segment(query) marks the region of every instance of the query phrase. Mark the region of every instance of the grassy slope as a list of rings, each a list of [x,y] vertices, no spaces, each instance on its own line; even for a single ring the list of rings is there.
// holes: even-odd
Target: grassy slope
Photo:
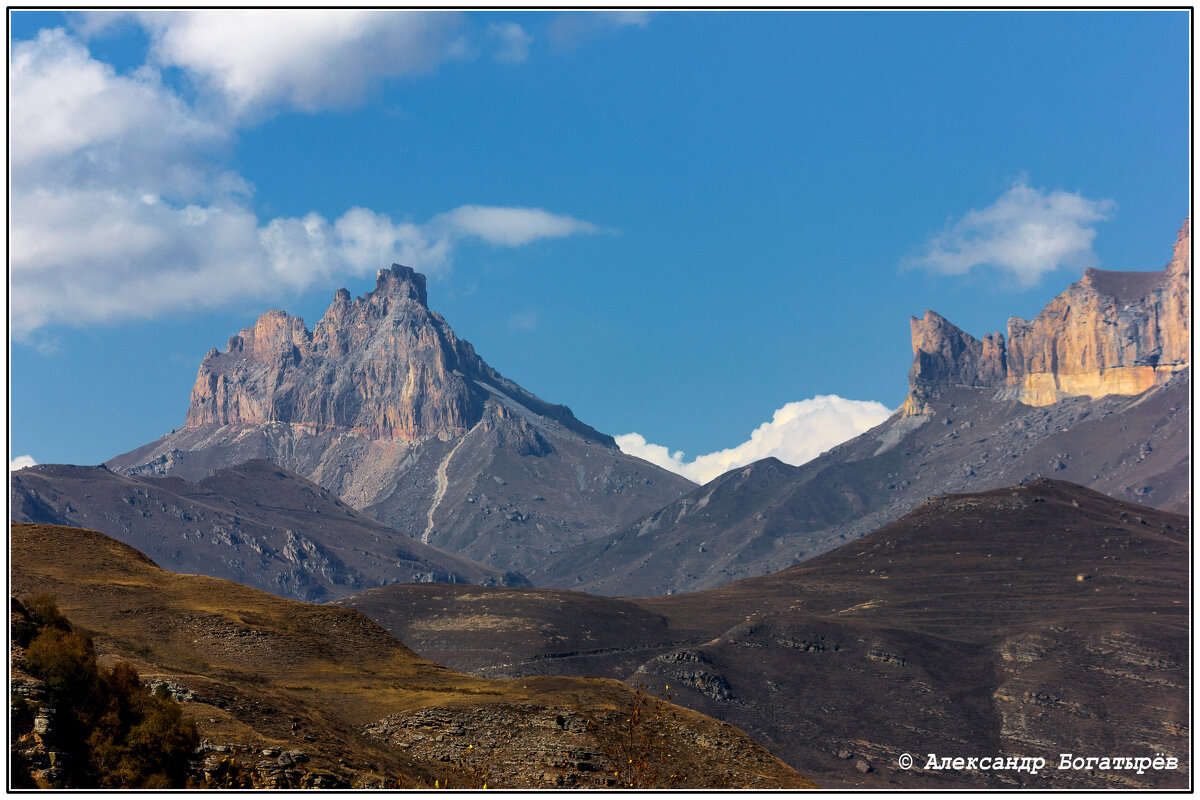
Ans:
[[[20,597],[51,593],[67,616],[93,634],[101,653],[130,661],[145,677],[162,676],[186,684],[209,702],[189,704],[205,739],[236,742],[255,747],[303,747],[312,754],[312,765],[362,779],[372,772],[421,778],[438,774],[439,764],[421,763],[364,738],[361,726],[384,717],[434,707],[473,707],[493,704],[567,707],[600,715],[630,706],[634,694],[617,681],[573,678],[480,679],[459,674],[423,659],[368,618],[351,609],[298,603],[218,579],[165,572],[134,549],[92,531],[57,526],[14,523],[11,527],[11,592]],[[719,752],[679,748],[688,758],[693,783],[714,785],[732,768],[736,780],[757,778],[772,786],[800,787],[812,785],[793,771],[742,737],[739,752],[757,754],[744,765]],[[733,730],[697,713],[679,709],[677,713],[693,735]]]

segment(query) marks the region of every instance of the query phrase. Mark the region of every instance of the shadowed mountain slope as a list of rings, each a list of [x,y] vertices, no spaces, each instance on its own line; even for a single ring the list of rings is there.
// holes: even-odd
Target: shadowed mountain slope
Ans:
[[[1189,779],[1189,538],[1187,517],[1125,502],[1067,482],[1039,479],[1024,485],[971,494],[936,497],[869,536],[775,574],[737,581],[715,589],[667,597],[605,599],[571,592],[442,586],[383,587],[341,601],[377,619],[422,652],[437,652],[446,663],[484,675],[603,674],[670,690],[677,701],[744,728],[796,768],[826,787],[1002,787],[1053,788],[1186,787]],[[1064,754],[1152,757],[1161,753],[1182,759],[1174,771],[1043,771],[1036,776],[1008,771],[924,771],[925,756],[1030,755],[1054,761]],[[905,751],[917,758],[917,769],[901,770],[896,761]]]
[[[612,439],[577,420],[568,408],[544,402],[491,368],[427,304],[424,275],[396,265],[379,271],[374,291],[353,300],[343,288],[311,333],[300,320],[275,309],[230,339],[225,352],[211,350],[200,366],[184,428],[107,462],[108,467],[132,475],[171,475],[199,481],[215,469],[264,458],[317,483],[364,513],[421,541],[504,570],[523,570],[547,555],[611,531],[677,498],[695,485],[681,477],[619,451]]]
[[[1040,476],[1069,480],[1115,495],[1176,510],[1186,509],[1189,495],[1190,374],[1186,371],[1136,397],[1068,398],[1042,408],[988,397],[982,389],[949,388],[927,403],[927,415],[905,416],[900,412],[881,425],[797,468],[770,458],[727,473],[625,529],[558,554],[527,575],[534,584],[609,594],[653,595],[712,587],[741,577],[768,573],[833,549],[895,519],[932,495],[1010,485]]]
[[[326,490],[267,461],[255,460],[220,470],[194,484],[177,477],[130,477],[99,467],[40,465],[15,472],[10,482],[11,520],[91,527],[140,550],[166,569],[227,579],[293,599],[320,601],[343,596],[377,585],[400,582],[441,581],[497,585],[529,583],[517,574],[503,572],[428,546],[355,511]]]
[[[102,657],[129,661],[146,679],[166,681],[198,723],[206,760],[232,753],[278,781],[297,770],[282,761],[299,751],[303,771],[323,775],[322,786],[378,786],[390,777],[405,786],[432,786],[434,780],[484,778],[493,786],[528,787],[563,785],[605,786],[610,765],[605,754],[637,697],[619,682],[576,678],[486,680],[459,674],[423,659],[362,614],[346,608],[303,604],[218,579],[165,572],[136,550],[96,532],[57,526],[15,523],[10,527],[11,589],[16,597],[51,594],[69,619],[92,634]],[[670,754],[670,766],[686,773],[682,787],[739,786],[804,788],[812,785],[735,729],[685,709],[664,706],[668,716],[655,729]]]
[[[913,352],[909,395],[902,408],[881,425],[795,469],[770,459],[731,471],[616,532],[554,555],[526,574],[535,584],[608,594],[653,595],[713,587],[738,578],[769,573],[831,549],[894,520],[934,494],[991,489],[1042,476],[1072,481],[1127,500],[1181,512],[1190,499],[1190,223],[1185,221],[1168,267],[1157,272],[1088,271],[1032,320],[1010,319],[1008,340],[999,331],[977,340],[932,311],[911,320]]]

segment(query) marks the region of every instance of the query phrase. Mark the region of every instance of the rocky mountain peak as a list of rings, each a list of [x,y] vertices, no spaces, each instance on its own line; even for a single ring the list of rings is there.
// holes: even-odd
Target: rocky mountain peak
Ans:
[[[577,421],[566,407],[546,404],[496,372],[478,357],[469,343],[458,338],[443,317],[428,308],[425,276],[410,268],[396,264],[378,271],[374,290],[354,300],[348,290],[339,288],[326,312],[310,333],[301,319],[273,309],[230,339],[225,353],[210,352],[199,369],[186,419],[187,427],[289,423],[314,432],[343,430],[377,440],[415,440],[434,435],[461,435],[481,420],[485,405],[496,392],[590,440],[615,448],[610,438]]]
[[[1003,335],[992,333],[981,341],[963,331],[935,312],[928,309],[922,319],[912,318],[910,322],[914,354],[914,361],[910,373],[910,382],[916,383],[973,386],[991,386],[1003,381],[1005,374],[1005,351]]]
[[[227,340],[226,354],[239,353],[258,361],[275,361],[281,358],[295,358],[311,352],[312,336],[301,318],[293,317],[280,309],[272,309],[263,313],[254,324]]]
[[[1119,271],[1087,269],[1081,279],[1055,298],[1031,321],[1014,317],[1009,320],[1007,341],[998,331],[979,341],[931,310],[911,321],[914,360],[910,373],[910,394],[904,405],[905,414],[923,414],[929,399],[950,386],[1005,387],[1005,395],[1035,406],[1049,405],[1066,396],[1136,395],[1166,381],[1170,375],[1190,365],[1190,218],[1179,231],[1172,258],[1165,269],[1154,271]]]
[[[405,298],[414,300],[424,307],[428,307],[426,284],[425,276],[408,267],[393,263],[391,267],[378,270],[375,288],[366,299],[378,299],[387,298],[392,300]]]
[[[1169,274],[1190,273],[1190,216],[1184,222],[1178,233],[1172,260],[1168,263],[1167,270]]]

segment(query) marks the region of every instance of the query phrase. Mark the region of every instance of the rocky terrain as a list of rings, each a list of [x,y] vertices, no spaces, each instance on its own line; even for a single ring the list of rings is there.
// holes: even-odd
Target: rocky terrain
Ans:
[[[651,701],[616,681],[571,677],[488,680],[459,674],[422,658],[360,612],[335,606],[303,604],[218,579],[166,572],[133,549],[99,533],[67,527],[13,523],[10,535],[11,592],[18,598],[49,594],[72,622],[91,633],[102,661],[128,661],[151,685],[163,685],[197,722],[202,741],[195,770],[217,776],[233,761],[250,770],[263,785],[279,786],[431,788],[435,786],[515,788],[615,784],[629,776],[635,782],[657,773],[665,786],[805,788],[813,785],[734,728],[687,709]],[[640,752],[654,756],[637,776],[615,761],[625,737],[624,719],[636,708],[648,709],[634,739],[647,743]]]
[[[910,374],[910,393],[902,408],[882,424],[797,468],[769,459],[728,472],[616,532],[563,551],[525,572],[534,584],[608,594],[653,595],[713,587],[738,578],[769,573],[830,550],[898,518],[932,495],[995,488],[1042,476],[1078,482],[1117,497],[1175,511],[1187,510],[1190,496],[1190,225],[1184,225],[1168,268],[1158,272],[1104,272],[1091,269],[1030,323],[1013,318],[1008,346],[999,332],[978,341],[933,312],[911,322],[914,360]]]
[[[1040,478],[1021,486],[932,498],[892,524],[787,570],[696,593],[654,598],[606,598],[565,591],[424,585],[382,587],[338,602],[371,616],[424,654],[478,675],[612,675],[671,694],[674,700],[750,731],[775,754],[825,787],[982,788],[1183,788],[1189,786],[1189,518],[1119,500],[1070,483]],[[1002,754],[1045,758],[1051,766],[1035,775],[1003,769],[924,770],[929,753],[952,758]],[[1057,770],[1060,755],[1180,758],[1175,770]],[[917,759],[911,770],[898,766],[904,752]]]
[[[355,300],[342,288],[310,334],[302,320],[273,309],[228,341],[225,351],[210,350],[199,370],[183,428],[106,463],[110,469],[134,476],[169,475],[197,482],[215,470],[253,459],[266,459],[314,482],[370,517],[424,542],[506,571],[523,571],[549,554],[609,532],[675,499],[694,486],[688,480],[618,451],[613,440],[577,420],[568,408],[544,402],[493,370],[428,307],[424,276],[397,265],[379,272],[374,290]]]
[[[1008,340],[998,331],[978,341],[932,311],[911,320],[914,356],[906,413],[922,414],[930,398],[945,386],[1005,387],[1004,395],[1028,405],[1043,406],[1074,396],[1136,395],[1168,381],[1174,373],[1190,367],[1190,218],[1179,231],[1172,258],[1163,270],[1152,272],[1086,270],[1082,279],[1052,300],[1031,322],[1014,316],[1008,322]]]
[[[388,583],[436,581],[494,585],[529,585],[519,573],[505,572],[436,549],[376,521],[338,500],[332,493],[269,462],[254,460],[220,470],[195,483],[175,477],[127,476],[99,467],[40,465],[13,473],[10,483],[10,518],[15,521],[90,527],[138,549],[164,568],[231,580],[286,597],[313,602],[329,600]]]

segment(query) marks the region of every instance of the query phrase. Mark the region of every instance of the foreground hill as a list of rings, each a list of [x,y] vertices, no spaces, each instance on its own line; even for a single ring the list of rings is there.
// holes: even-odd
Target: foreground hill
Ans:
[[[624,719],[638,698],[616,681],[572,678],[486,680],[458,674],[422,658],[361,613],[334,606],[306,605],[218,579],[165,572],[138,552],[99,533],[68,527],[14,523],[11,527],[11,590],[18,598],[50,593],[68,618],[91,633],[102,656],[129,661],[145,679],[164,681],[198,723],[207,765],[234,756],[282,786],[300,771],[323,787],[381,785],[392,779],[404,786],[432,786],[435,780],[461,784],[485,778],[491,786],[605,786]],[[691,711],[663,705],[667,717],[653,727],[670,770],[687,774],[679,786],[807,787],[812,785],[735,729]]]
[[[881,425],[797,468],[770,458],[729,472],[614,533],[561,552],[526,573],[534,584],[608,594],[653,595],[709,588],[742,577],[768,573],[832,549],[896,519],[931,495],[991,489],[1042,476],[1072,481],[1120,498],[1175,511],[1187,510],[1190,496],[1190,223],[1183,225],[1169,266],[1153,273],[1089,270],[1032,320],[1010,319],[1008,338],[997,332],[978,340],[931,311],[911,321],[914,359],[910,373],[910,393],[902,408]]]
[[[775,574],[738,581],[709,591],[655,598],[602,598],[573,592],[446,586],[383,587],[340,601],[369,615],[423,652],[480,675],[621,674],[628,682],[670,688],[676,701],[742,727],[824,787],[876,787],[1181,788],[1189,785],[1189,541],[1187,517],[1118,500],[1067,482],[1039,479],[1022,486],[933,498],[902,518],[855,542]],[[1037,776],[1005,770],[922,770],[929,752],[952,758],[1000,754],[1042,757],[1057,764],[1060,755],[1153,757],[1160,753],[1182,760],[1176,770],[1042,770]],[[902,770],[896,764],[904,752],[918,758],[917,768]]]
[[[216,469],[264,458],[319,484],[356,509],[423,542],[506,571],[521,571],[552,553],[609,532],[674,500],[695,484],[618,450],[613,439],[577,420],[568,408],[544,402],[494,370],[427,305],[425,277],[406,267],[379,270],[374,290],[355,300],[342,288],[311,333],[300,319],[274,309],[230,339],[225,351],[211,350],[200,366],[183,428],[107,462],[108,468],[132,475],[172,475],[196,482]]]
[[[493,584],[529,584],[519,575],[500,571],[434,548],[386,526],[347,506],[326,490],[267,461],[255,460],[220,470],[194,484],[177,477],[130,477],[99,467],[41,465],[14,472],[10,482],[11,520],[90,527],[136,548],[167,569],[227,579],[293,599],[321,602],[387,583],[431,581]]]

